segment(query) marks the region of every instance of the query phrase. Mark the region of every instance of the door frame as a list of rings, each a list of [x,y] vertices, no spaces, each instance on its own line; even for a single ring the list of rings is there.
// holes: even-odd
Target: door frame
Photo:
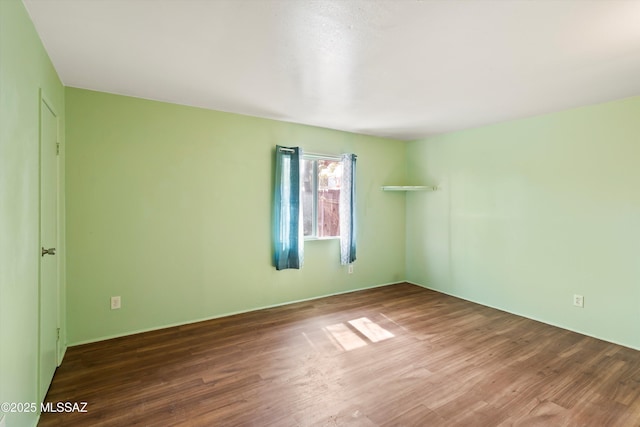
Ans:
[[[41,346],[42,336],[41,324],[42,310],[42,267],[41,265],[42,257],[40,250],[42,242],[42,220],[43,216],[42,207],[42,179],[43,157],[42,151],[43,137],[43,124],[42,107],[48,108],[55,117],[56,127],[55,135],[57,147],[57,152],[55,165],[56,169],[55,189],[56,193],[56,219],[55,223],[56,231],[56,237],[55,246],[57,250],[56,263],[55,291],[56,297],[55,305],[56,317],[56,326],[58,333],[55,352],[56,362],[56,366],[60,366],[61,360],[60,347],[61,349],[60,337],[61,319],[60,270],[62,266],[61,259],[62,254],[60,244],[61,240],[59,232],[61,230],[60,201],[60,159],[59,155],[60,139],[60,117],[57,110],[47,96],[41,87],[39,92],[38,113],[38,156],[39,160],[38,181],[38,198],[39,213],[38,217],[39,221],[38,228],[38,244],[36,252],[38,257],[38,334],[37,387],[38,399],[46,385],[47,389],[51,384],[40,384],[41,380],[40,376],[42,371],[41,360],[41,354],[42,350]]]

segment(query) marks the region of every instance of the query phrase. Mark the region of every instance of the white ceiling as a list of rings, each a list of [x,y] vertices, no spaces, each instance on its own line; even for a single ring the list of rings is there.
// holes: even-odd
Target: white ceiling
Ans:
[[[167,0],[23,0],[64,85],[381,136],[409,139],[627,97],[640,95],[640,0]]]

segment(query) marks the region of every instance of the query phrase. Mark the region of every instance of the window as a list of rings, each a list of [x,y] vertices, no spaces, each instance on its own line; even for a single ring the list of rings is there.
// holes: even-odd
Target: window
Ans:
[[[304,256],[304,239],[325,239],[340,238],[340,263],[344,265],[353,263],[356,259],[356,187],[355,182],[357,155],[350,153],[334,156],[303,154],[300,147],[284,147],[276,145],[273,224],[274,264],[277,270],[302,268]]]
[[[303,155],[301,171],[302,175],[303,228],[305,238],[310,239],[335,238],[340,236],[340,212],[339,208],[343,166],[340,158],[325,157],[319,156]]]

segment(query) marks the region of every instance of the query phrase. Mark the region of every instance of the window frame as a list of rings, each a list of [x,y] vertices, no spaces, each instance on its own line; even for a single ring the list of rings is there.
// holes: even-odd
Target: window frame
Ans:
[[[339,155],[312,153],[303,152],[301,158],[302,162],[307,161],[312,161],[313,169],[312,173],[313,181],[312,215],[312,234],[308,236],[303,236],[304,241],[323,240],[339,240],[341,237],[339,233],[337,236],[318,236],[318,160],[325,160],[335,162],[342,162],[342,157]]]

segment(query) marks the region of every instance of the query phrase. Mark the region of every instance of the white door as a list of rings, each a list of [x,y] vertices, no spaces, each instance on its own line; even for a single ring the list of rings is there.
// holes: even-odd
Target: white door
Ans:
[[[58,243],[57,227],[58,223],[58,161],[57,157],[58,145],[58,117],[45,98],[41,97],[40,114],[40,168],[41,172],[40,181],[40,263],[39,308],[40,315],[39,330],[39,395],[42,402],[47,392],[57,366],[58,326],[59,295],[58,290],[58,255],[56,251]]]

